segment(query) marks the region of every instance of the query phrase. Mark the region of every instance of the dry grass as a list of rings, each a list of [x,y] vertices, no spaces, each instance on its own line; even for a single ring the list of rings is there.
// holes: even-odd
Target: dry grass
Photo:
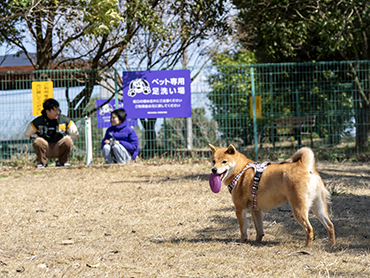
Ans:
[[[0,277],[366,277],[370,276],[369,234],[370,230],[369,210],[370,198],[370,166],[363,164],[334,164],[318,163],[317,167],[328,187],[334,195],[330,207],[331,218],[336,228],[337,244],[333,247],[327,247],[327,235],[324,228],[314,216],[310,217],[315,233],[312,249],[302,249],[305,238],[303,230],[294,219],[288,205],[265,214],[265,235],[263,244],[254,243],[255,232],[251,220],[247,231],[250,241],[246,244],[239,244],[239,229],[230,195],[225,187],[219,194],[212,193],[208,184],[210,163],[148,165],[140,162],[126,166],[76,166],[69,169],[50,168],[39,170],[32,168],[13,169],[4,167],[0,169],[1,222],[0,249]]]

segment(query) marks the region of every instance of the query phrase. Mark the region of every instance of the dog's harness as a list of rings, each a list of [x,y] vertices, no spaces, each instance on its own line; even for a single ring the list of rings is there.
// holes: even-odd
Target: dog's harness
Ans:
[[[253,167],[249,165],[254,164],[252,163],[248,164],[247,165],[233,180],[228,186],[228,189],[231,195],[232,191],[237,184],[237,181],[241,175],[242,175],[245,170],[251,167]]]
[[[257,209],[257,194],[258,184],[262,175],[263,171],[267,168],[267,166],[271,164],[271,163],[266,161],[262,163],[249,163],[233,180],[228,186],[228,188],[231,195],[232,191],[237,184],[237,182],[240,177],[246,169],[250,168],[254,168],[255,172],[254,179],[253,177],[254,182],[252,188],[252,192],[253,202],[252,209]]]

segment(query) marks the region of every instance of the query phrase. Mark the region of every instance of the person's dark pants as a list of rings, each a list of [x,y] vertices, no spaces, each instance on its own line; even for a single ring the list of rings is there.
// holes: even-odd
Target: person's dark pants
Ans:
[[[72,139],[68,137],[64,137],[60,140],[56,142],[52,143],[47,142],[44,138],[39,137],[34,140],[33,145],[34,150],[37,156],[37,161],[43,163],[45,166],[48,158],[57,158],[60,163],[63,164],[67,162],[69,157],[69,153],[71,152],[73,147],[73,143]]]

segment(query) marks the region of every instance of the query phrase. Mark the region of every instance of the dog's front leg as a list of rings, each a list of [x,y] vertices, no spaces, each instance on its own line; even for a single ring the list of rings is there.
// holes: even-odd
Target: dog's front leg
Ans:
[[[256,241],[259,242],[261,241],[263,236],[264,236],[263,223],[263,212],[259,210],[255,210],[251,209],[251,213],[256,231],[257,233],[256,237]]]
[[[247,228],[245,216],[245,209],[236,209],[236,214],[240,229],[241,236],[240,241],[243,243],[247,241]]]

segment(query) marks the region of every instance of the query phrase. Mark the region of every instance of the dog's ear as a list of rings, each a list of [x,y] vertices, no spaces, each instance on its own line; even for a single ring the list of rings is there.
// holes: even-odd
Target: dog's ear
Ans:
[[[225,153],[232,155],[236,154],[237,151],[235,147],[231,144],[230,144]]]
[[[209,145],[209,146],[212,151],[212,153],[215,153],[218,149],[218,148],[210,144]]]

